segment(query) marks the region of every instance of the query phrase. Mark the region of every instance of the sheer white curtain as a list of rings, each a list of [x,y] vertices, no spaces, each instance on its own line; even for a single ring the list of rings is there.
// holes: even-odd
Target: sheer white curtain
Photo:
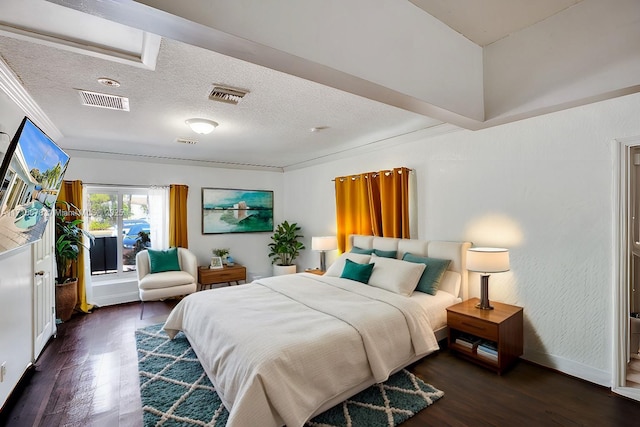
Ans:
[[[84,255],[84,272],[85,284],[86,302],[91,305],[95,305],[93,295],[90,249],[91,242],[87,235],[83,236],[84,248],[82,248]],[[87,231],[89,228],[89,217],[87,210],[90,207],[88,190],[86,185],[82,185],[82,193],[84,211],[82,214],[82,218],[84,221],[84,226]]]
[[[149,214],[151,247],[154,249],[166,249],[168,246],[168,236],[169,220],[168,216],[169,206],[169,186],[154,186],[149,189]]]

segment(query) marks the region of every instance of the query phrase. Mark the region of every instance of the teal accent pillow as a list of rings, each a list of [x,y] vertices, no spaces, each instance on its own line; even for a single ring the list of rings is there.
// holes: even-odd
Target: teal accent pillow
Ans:
[[[373,263],[367,264],[360,264],[352,261],[346,258],[345,266],[342,273],[340,277],[357,281],[362,283],[367,284],[371,276],[373,269],[374,265]]]
[[[181,271],[178,256],[178,249],[174,247],[167,250],[157,250],[147,249],[150,263],[150,273],[156,273],[168,271]]]
[[[352,253],[368,255],[370,255],[375,252],[374,251],[373,249],[366,249],[354,246],[354,247],[351,248],[350,252]]]
[[[426,267],[417,285],[416,290],[429,294],[435,295],[440,285],[441,280],[451,261],[443,259],[432,258],[417,256],[410,253],[405,253],[402,260],[415,263],[424,263]]]
[[[376,255],[380,257],[391,258],[396,258],[397,256],[397,251],[385,251],[377,249],[374,249],[373,252]]]

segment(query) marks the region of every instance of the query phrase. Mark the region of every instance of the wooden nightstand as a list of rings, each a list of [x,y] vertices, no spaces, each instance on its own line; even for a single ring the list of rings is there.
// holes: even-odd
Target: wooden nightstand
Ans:
[[[201,290],[208,286],[210,289],[213,284],[227,283],[231,285],[233,281],[237,286],[240,281],[246,281],[246,267],[236,264],[232,266],[225,266],[220,269],[211,269],[208,267],[198,267],[198,280]]]
[[[318,275],[322,275],[326,272],[320,269],[316,268],[317,269],[305,269],[305,271],[304,272],[313,274]]]
[[[479,300],[478,298],[473,298],[447,308],[447,321],[449,330],[448,339],[448,347],[460,356],[493,370],[500,374],[518,360],[523,353],[523,308],[511,305],[499,303],[492,301],[495,310],[482,310],[475,307]],[[495,347],[496,356],[491,356],[491,351],[486,351],[486,343]]]

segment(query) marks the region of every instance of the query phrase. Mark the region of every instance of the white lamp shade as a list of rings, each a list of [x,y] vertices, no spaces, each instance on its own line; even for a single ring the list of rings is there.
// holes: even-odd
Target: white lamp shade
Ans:
[[[328,251],[337,249],[337,240],[335,236],[322,236],[318,237],[312,237],[312,250],[317,251]]]
[[[500,248],[494,248],[478,247],[468,249],[466,264],[467,270],[474,272],[487,273],[495,273],[508,271],[510,269],[509,262],[509,254],[508,249]]]
[[[189,119],[184,122],[189,125],[193,131],[199,134],[207,134],[212,132],[218,125],[218,123],[214,121],[205,119]]]

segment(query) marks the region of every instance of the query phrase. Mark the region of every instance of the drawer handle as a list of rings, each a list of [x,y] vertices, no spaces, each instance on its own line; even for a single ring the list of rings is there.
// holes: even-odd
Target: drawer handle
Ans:
[[[473,328],[481,330],[482,330],[486,329],[484,327],[473,324],[465,323],[467,322],[462,322],[463,325]]]

